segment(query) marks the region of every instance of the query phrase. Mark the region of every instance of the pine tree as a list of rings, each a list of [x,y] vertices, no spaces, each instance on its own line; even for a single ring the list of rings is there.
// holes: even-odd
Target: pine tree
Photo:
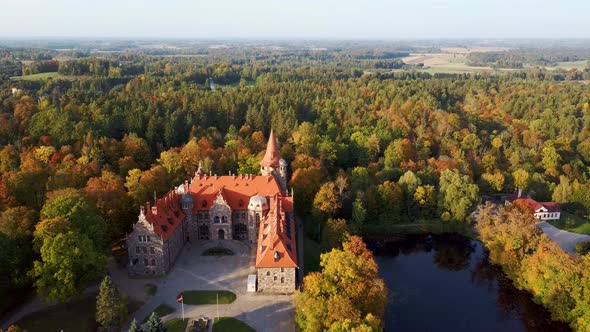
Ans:
[[[127,310],[126,301],[118,289],[114,286],[110,277],[106,275],[100,286],[99,294],[97,298],[96,309],[96,320],[100,326],[99,331],[119,331],[122,324],[126,318],[127,314]]]
[[[132,322],[130,328],[128,332],[143,332],[143,331],[140,324],[139,326],[135,318]]]
[[[162,323],[157,313],[153,312],[146,323],[144,332],[166,332],[166,328]]]

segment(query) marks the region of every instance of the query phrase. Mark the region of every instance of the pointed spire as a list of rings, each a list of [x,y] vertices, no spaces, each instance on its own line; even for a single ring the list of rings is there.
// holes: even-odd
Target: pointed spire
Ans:
[[[274,133],[272,129],[271,130],[267,146],[266,152],[264,157],[260,163],[261,166],[266,167],[271,167],[278,168],[279,164],[280,156],[279,151]]]

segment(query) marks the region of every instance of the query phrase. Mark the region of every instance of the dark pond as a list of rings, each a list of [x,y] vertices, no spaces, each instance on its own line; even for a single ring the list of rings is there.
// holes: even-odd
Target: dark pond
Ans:
[[[381,276],[385,279],[390,292],[388,305],[384,319],[386,331],[420,332],[425,331],[451,331],[455,332],[468,331],[527,331],[531,332],[570,331],[567,325],[551,321],[549,313],[541,306],[533,303],[529,294],[515,289],[499,268],[490,264],[480,242],[458,235],[420,235],[407,237],[400,239],[376,240],[367,240],[368,245],[374,252]]]

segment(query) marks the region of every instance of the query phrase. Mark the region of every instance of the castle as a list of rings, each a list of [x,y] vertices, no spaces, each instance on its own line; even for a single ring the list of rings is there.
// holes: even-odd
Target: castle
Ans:
[[[297,262],[296,231],[293,213],[293,197],[287,193],[287,161],[281,160],[273,130],[271,130],[266,152],[260,163],[261,175],[242,174],[221,176],[206,174],[199,168],[191,180],[170,191],[163,197],[156,200],[153,206],[148,203],[140,208],[139,217],[127,239],[129,262],[128,268],[130,275],[140,276],[165,274],[170,270],[185,244],[190,241],[225,240],[236,240],[245,241],[256,246],[256,254],[255,265],[259,292],[284,293],[291,293],[295,288]]]

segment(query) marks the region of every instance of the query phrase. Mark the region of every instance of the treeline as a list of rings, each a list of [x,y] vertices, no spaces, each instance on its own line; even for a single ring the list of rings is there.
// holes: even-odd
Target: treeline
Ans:
[[[483,52],[473,52],[467,55],[468,64],[472,66],[490,66],[500,68],[522,69],[525,64],[541,66],[555,66],[560,62],[566,62],[581,61],[590,59],[590,52],[586,49],[569,49],[561,50],[549,48],[545,49],[525,48],[505,51]],[[589,66],[585,66],[578,69],[584,69]]]
[[[482,241],[489,251],[489,258],[492,263],[500,265],[505,273],[513,282],[516,287],[527,291],[532,294],[535,301],[545,306],[551,313],[553,319],[566,322],[576,331],[590,331],[590,299],[587,295],[590,290],[590,276],[587,272],[590,267],[590,256],[574,257],[565,252],[545,235],[535,224],[535,220],[530,211],[522,210],[518,206],[506,207],[500,207],[488,203],[478,210],[476,228]]]
[[[22,65],[22,75],[30,75],[49,72],[54,72],[58,71],[59,66],[59,62],[54,60],[50,60],[48,61],[38,61],[30,63],[31,64]]]
[[[1,229],[5,251],[0,250],[1,271],[5,282],[0,284],[0,296],[18,299],[21,289],[34,285],[43,292],[51,286],[59,291],[51,297],[60,301],[83,289],[86,278],[103,272],[104,243],[121,238],[136,219],[139,206],[190,178],[201,161],[207,173],[259,173],[258,164],[271,128],[276,132],[283,158],[290,162],[290,187],[294,188],[297,213],[325,227],[322,234],[337,227],[326,220],[346,220],[345,226],[354,233],[378,232],[395,224],[435,219],[462,224],[481,194],[509,192],[522,188],[538,200],[569,201],[565,208],[581,215],[590,213],[588,169],[590,162],[590,90],[577,82],[556,82],[541,70],[494,75],[474,74],[432,75],[418,72],[370,73],[347,62],[309,65],[317,60],[301,58],[295,66],[260,53],[262,60],[241,57],[242,53],[232,51],[207,58],[151,57],[141,54],[126,54],[106,59],[81,59],[63,63],[95,73],[79,79],[24,82],[0,81],[0,224],[9,225]],[[49,275],[55,263],[47,253],[62,251],[65,258],[73,244],[86,247],[91,256],[85,270],[72,265],[74,285],[54,281]],[[65,208],[48,215],[48,205],[63,196],[76,207],[84,207],[84,214],[72,214]],[[84,222],[91,219],[104,226],[90,234]],[[206,83],[209,78],[221,85],[213,92]],[[13,85],[24,89],[18,97],[9,93]],[[121,68],[121,77],[110,77],[112,68]],[[323,51],[308,52],[314,57],[323,57]],[[290,52],[290,61],[303,53]],[[345,56],[327,52],[326,58]]]

